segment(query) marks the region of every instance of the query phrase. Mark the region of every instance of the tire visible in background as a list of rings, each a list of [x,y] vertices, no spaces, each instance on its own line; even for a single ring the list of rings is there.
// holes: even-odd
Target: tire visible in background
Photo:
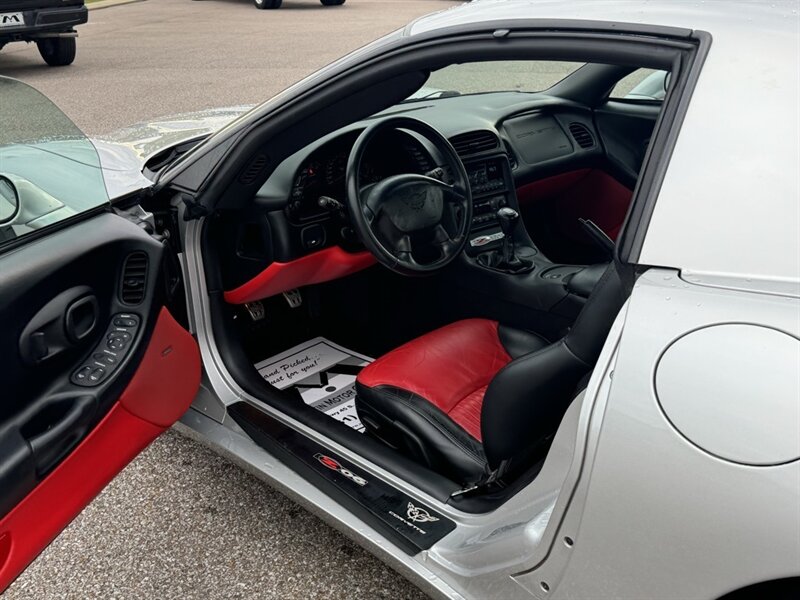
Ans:
[[[344,4],[346,0],[320,0],[323,5],[326,6],[335,6],[342,5]]]
[[[257,9],[275,9],[280,8],[281,4],[282,4],[282,0],[254,0],[254,4]]]
[[[72,37],[65,37],[61,38],[45,38],[37,41],[36,43],[41,56],[49,66],[64,66],[69,65],[74,61],[76,54],[76,38]]]

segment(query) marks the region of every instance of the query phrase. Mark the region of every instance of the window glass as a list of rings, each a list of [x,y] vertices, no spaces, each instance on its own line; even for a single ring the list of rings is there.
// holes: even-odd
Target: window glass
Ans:
[[[555,61],[485,61],[451,65],[433,72],[424,86],[408,100],[430,99],[455,95],[516,91],[517,92],[536,92],[548,89],[582,66],[582,63]]]
[[[0,180],[3,184],[2,201],[10,206],[0,207],[0,229],[0,243],[7,241],[108,202],[108,196],[98,155],[91,141],[46,97],[28,85],[13,79],[0,76],[0,122],[4,123],[0,131]]]
[[[663,101],[666,93],[666,85],[668,81],[668,76],[667,71],[641,68],[634,71],[624,78],[617,82],[610,95],[611,98],[615,99],[657,101]]]

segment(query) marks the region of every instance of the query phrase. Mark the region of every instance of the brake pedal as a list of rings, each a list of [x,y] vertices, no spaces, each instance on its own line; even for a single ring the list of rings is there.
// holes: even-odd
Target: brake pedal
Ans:
[[[253,302],[245,303],[244,307],[247,311],[250,317],[254,321],[259,321],[265,319],[265,309],[263,303],[260,301],[255,301]]]
[[[302,305],[303,301],[301,293],[299,289],[293,289],[282,293],[284,297],[291,308],[297,308]]]

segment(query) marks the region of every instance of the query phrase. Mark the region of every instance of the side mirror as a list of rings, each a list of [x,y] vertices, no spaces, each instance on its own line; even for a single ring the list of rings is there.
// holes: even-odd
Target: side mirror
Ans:
[[[17,190],[13,183],[6,177],[0,175],[0,225],[5,225],[14,221],[20,211],[20,202]]]

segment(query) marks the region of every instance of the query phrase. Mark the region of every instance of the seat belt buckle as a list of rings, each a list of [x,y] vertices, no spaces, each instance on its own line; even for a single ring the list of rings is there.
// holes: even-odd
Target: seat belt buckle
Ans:
[[[497,468],[488,472],[477,482],[454,492],[448,497],[451,499],[471,494],[481,490],[483,490],[495,484],[502,485],[501,479],[507,469],[508,461],[504,459]]]
[[[482,487],[480,482],[473,485],[456,491],[450,494],[449,498],[452,499],[462,496],[467,495],[478,490]]]

